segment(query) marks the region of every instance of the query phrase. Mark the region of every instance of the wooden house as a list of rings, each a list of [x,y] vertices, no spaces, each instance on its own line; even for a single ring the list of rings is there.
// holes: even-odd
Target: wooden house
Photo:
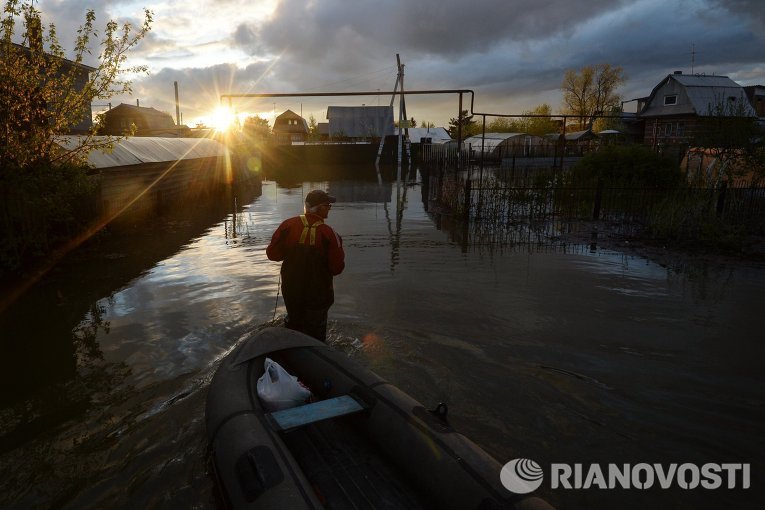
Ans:
[[[639,104],[638,116],[644,121],[644,143],[656,147],[687,145],[693,142],[694,137],[698,132],[702,118],[714,115],[735,115],[754,116],[755,112],[746,96],[744,88],[726,76],[685,75],[677,71],[665,78],[656,86],[648,97]]]
[[[276,118],[274,122],[274,126],[272,131],[277,144],[283,144],[288,145],[294,142],[303,142],[307,139],[309,131],[308,124],[301,116],[290,110],[287,110]]]
[[[123,135],[131,129],[131,125],[135,125],[136,129],[134,136],[168,137],[173,138],[189,136],[190,129],[186,126],[177,126],[170,114],[148,107],[135,106],[123,103],[101,114],[103,126],[99,130],[99,135],[109,135],[118,136]]]

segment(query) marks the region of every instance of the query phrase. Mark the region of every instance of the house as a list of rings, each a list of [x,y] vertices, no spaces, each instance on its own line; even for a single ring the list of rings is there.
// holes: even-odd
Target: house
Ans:
[[[135,125],[136,129],[134,136],[173,137],[188,137],[190,130],[186,125],[177,126],[171,115],[151,107],[141,107],[123,103],[101,114],[102,124],[98,134],[118,136],[123,135],[131,129],[131,125]]]
[[[277,144],[284,144],[288,145],[294,142],[305,142],[309,131],[307,122],[301,116],[290,110],[288,110],[276,117],[274,122],[274,126],[272,131]]]
[[[87,83],[91,73],[97,69],[80,63],[46,54],[46,58],[55,59],[60,65],[57,70],[57,77],[74,76],[73,87],[74,91],[79,92],[83,90]],[[82,105],[82,110],[81,115],[78,121],[68,127],[68,133],[73,134],[87,134],[93,125],[92,118],[92,110],[90,101]],[[30,48],[15,43],[11,43],[10,51],[11,59],[30,54]],[[55,105],[45,104],[49,110],[56,107]],[[7,58],[4,54],[2,58]]]
[[[748,86],[744,87],[745,93],[756,113],[758,117],[765,118],[765,86],[759,85],[755,85],[753,86]]]
[[[644,122],[644,143],[656,147],[672,145],[688,145],[698,132],[703,118],[713,115],[735,115],[754,116],[755,112],[746,95],[744,88],[726,76],[685,75],[679,70],[662,80],[645,100],[640,100],[638,114]]]
[[[329,132],[331,138],[342,138],[360,140],[367,140],[371,138],[378,138],[394,134],[393,109],[388,106],[356,106],[352,107],[336,106],[329,106],[327,110],[327,118],[329,122]]]

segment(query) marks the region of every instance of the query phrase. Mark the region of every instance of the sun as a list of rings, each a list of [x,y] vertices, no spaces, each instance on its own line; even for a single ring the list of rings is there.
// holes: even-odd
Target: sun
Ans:
[[[218,131],[227,131],[233,124],[236,118],[235,114],[227,108],[220,106],[211,114],[211,125]]]

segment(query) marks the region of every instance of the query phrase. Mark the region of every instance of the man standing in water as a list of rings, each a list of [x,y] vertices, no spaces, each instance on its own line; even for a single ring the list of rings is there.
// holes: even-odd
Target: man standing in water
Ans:
[[[283,261],[281,269],[281,288],[287,311],[286,327],[305,333],[325,343],[328,310],[334,301],[333,276],[340,274],[344,268],[344,253],[341,237],[324,221],[328,216],[332,203],[336,202],[336,198],[321,190],[312,190],[305,197],[304,214],[287,219],[276,229],[266,250],[267,257],[274,261]]]

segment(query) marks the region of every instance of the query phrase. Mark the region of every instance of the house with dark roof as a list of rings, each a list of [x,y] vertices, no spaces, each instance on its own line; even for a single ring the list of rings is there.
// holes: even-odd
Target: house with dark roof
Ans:
[[[123,103],[101,114],[102,126],[97,134],[118,136],[123,135],[131,130],[131,125],[135,125],[136,130],[133,136],[172,137],[184,137],[189,136],[190,129],[184,125],[179,126],[175,124],[171,115],[151,107],[142,107]]]
[[[286,110],[285,112],[276,117],[272,131],[277,144],[290,144],[293,142],[304,142],[309,132],[308,124],[301,116],[290,110]]]
[[[747,97],[744,88],[726,76],[686,75],[677,71],[665,78],[654,88],[650,95],[639,103],[638,115],[644,122],[644,143],[651,146],[686,145],[691,143],[700,126],[702,119],[713,115],[756,116],[755,111]]]

